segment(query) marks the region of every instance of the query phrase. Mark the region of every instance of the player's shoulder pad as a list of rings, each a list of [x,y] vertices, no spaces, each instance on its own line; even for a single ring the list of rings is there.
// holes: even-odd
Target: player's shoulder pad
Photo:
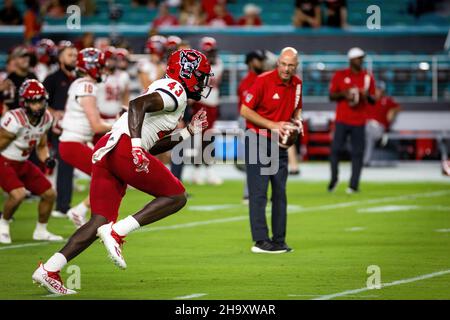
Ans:
[[[185,107],[187,100],[187,96],[184,88],[181,83],[171,78],[165,78],[154,81],[148,88],[146,93],[151,93],[156,92],[160,95],[164,103],[164,111],[172,112],[176,110],[181,106]]]
[[[53,117],[50,111],[47,109],[43,117],[42,126],[47,128],[48,130],[52,125],[53,121]]]
[[[7,131],[16,135],[22,126],[23,128],[26,124],[26,115],[23,113],[21,108],[16,109],[7,111],[1,119],[0,124],[1,127]]]
[[[95,96],[97,91],[97,84],[84,78],[79,78],[72,83],[71,87],[71,91],[73,91],[74,95],[78,97],[85,96]]]

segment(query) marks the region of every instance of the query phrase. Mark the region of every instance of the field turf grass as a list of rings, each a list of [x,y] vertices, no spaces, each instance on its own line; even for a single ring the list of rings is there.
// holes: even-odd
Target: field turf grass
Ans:
[[[117,269],[108,259],[102,244],[97,241],[86,251],[68,264],[81,267],[81,288],[78,295],[67,297],[46,297],[47,291],[32,284],[31,275],[40,260],[45,260],[62,247],[63,243],[38,243],[31,239],[36,220],[37,202],[26,202],[19,208],[11,225],[12,245],[0,245],[0,299],[173,299],[198,294],[195,299],[254,299],[258,300],[295,299],[313,299],[328,295],[366,287],[368,265],[379,265],[382,284],[388,284],[395,281],[412,279],[382,288],[330,297],[336,299],[450,299],[450,184],[436,183],[363,183],[361,194],[345,195],[345,185],[341,184],[334,194],[327,194],[324,183],[295,181],[288,184],[288,198],[289,206],[287,242],[295,251],[291,253],[276,255],[254,254],[250,252],[251,242],[247,207],[241,203],[242,181],[229,181],[221,186],[194,186],[187,184],[187,190],[192,196],[183,210],[138,232],[128,235],[123,254],[129,267],[124,271]],[[121,208],[121,218],[139,209],[151,198],[135,190],[129,190]],[[75,229],[68,220],[52,219],[49,224],[49,230],[68,238]],[[75,193],[74,203],[79,202],[86,193]],[[63,268],[62,277],[66,280],[70,275]],[[429,278],[414,280],[413,278],[432,274]],[[442,274],[435,276],[438,271],[447,271]]]

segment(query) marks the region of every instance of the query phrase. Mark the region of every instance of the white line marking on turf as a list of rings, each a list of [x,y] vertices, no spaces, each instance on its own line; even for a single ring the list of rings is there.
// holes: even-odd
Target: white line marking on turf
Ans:
[[[51,294],[50,294],[42,296],[42,297],[51,298],[55,298],[63,296],[64,295],[53,293]]]
[[[362,231],[366,229],[365,227],[353,227],[345,229],[346,232],[355,232]]]
[[[434,230],[437,232],[444,233],[450,233],[450,228],[446,228],[448,229],[438,229]]]
[[[310,294],[289,294],[286,296],[293,297],[317,297],[320,295],[314,294],[316,295]],[[372,298],[379,297],[379,295],[346,295],[349,297],[357,297]]]
[[[357,212],[360,213],[375,213],[398,212],[403,211],[422,210],[443,211],[450,212],[450,207],[446,206],[435,205],[431,206],[406,205],[389,205],[387,206],[382,206],[367,208],[358,209]]]
[[[201,221],[173,225],[152,227],[139,229],[134,233],[148,232],[164,230],[180,229],[185,228],[195,227],[201,225],[215,224],[222,223],[237,221],[246,220],[248,219],[248,216],[235,216],[237,217],[224,218],[220,219],[216,219]]]
[[[36,243],[26,243],[17,245],[13,245],[5,246],[0,247],[0,250],[5,250],[18,248],[22,248],[35,246],[46,245],[50,243],[51,242],[40,242]]]
[[[193,294],[184,296],[175,297],[174,299],[183,299],[181,300],[190,299],[197,298],[208,295],[205,293],[195,293],[197,294]]]
[[[309,212],[313,211],[314,212],[322,210],[333,210],[333,209],[350,207],[360,205],[371,204],[404,200],[418,198],[424,198],[437,197],[450,194],[450,190],[442,190],[433,192],[412,194],[399,196],[357,201],[346,202],[342,203],[318,206],[310,207],[299,207],[287,213],[291,214]],[[139,229],[134,233],[140,233],[164,230],[170,230],[194,227],[202,225],[217,224],[238,221],[247,220],[249,215],[244,215],[242,216],[237,216],[228,218],[207,220],[174,225],[150,227]],[[46,243],[25,243],[25,244],[0,247],[0,250],[19,249],[24,247],[40,245]]]
[[[188,206],[187,210],[188,209],[190,211],[211,211],[229,209],[234,209],[242,206],[243,205],[233,204],[223,204],[219,205],[200,205]]]
[[[450,274],[450,269],[448,270],[440,271],[411,278],[400,280],[394,281],[389,283],[381,284],[381,288],[389,287],[419,281],[443,275]],[[370,289],[366,287],[358,289],[349,290],[333,294],[321,296],[312,300],[328,300],[349,295],[354,294],[371,290],[378,290],[376,289]]]
[[[342,203],[327,205],[311,207],[304,207],[291,208],[296,209],[288,212],[290,214],[300,213],[313,211],[326,210],[332,210],[338,208],[350,207],[357,205],[363,205],[368,203],[387,202],[409,199],[413,198],[430,197],[436,197],[444,195],[450,194],[450,190],[442,190],[433,192],[404,195],[400,196],[367,200],[346,202]],[[167,226],[153,227],[149,227],[140,229],[135,232],[137,233],[151,232],[153,231],[177,229],[195,227],[201,225],[217,224],[237,221],[248,220],[248,214],[243,216],[237,216],[228,218],[207,220]]]

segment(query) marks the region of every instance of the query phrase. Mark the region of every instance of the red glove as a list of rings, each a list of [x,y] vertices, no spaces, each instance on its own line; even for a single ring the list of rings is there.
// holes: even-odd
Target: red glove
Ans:
[[[134,146],[131,151],[133,158],[133,162],[136,167],[136,172],[140,172],[145,171],[147,174],[149,171],[148,166],[150,161],[149,160],[145,154],[145,151],[141,148],[143,147],[138,147]]]

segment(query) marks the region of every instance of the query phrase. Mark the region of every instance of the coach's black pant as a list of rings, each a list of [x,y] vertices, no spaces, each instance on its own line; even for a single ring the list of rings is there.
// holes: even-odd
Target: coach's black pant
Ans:
[[[285,242],[287,218],[287,208],[286,185],[288,174],[288,150],[276,147],[280,154],[271,155],[270,148],[271,140],[259,135],[259,138],[265,142],[261,145],[253,143],[257,134],[248,130],[245,145],[246,168],[247,172],[247,181],[249,193],[249,201],[250,221],[252,237],[254,241],[269,240],[269,236],[266,218],[266,210],[268,186],[269,182],[271,183],[272,193],[272,214],[271,218],[272,232],[273,236],[272,240],[278,242]],[[268,175],[261,174],[261,169],[270,167],[270,164],[261,164],[260,157],[261,154],[270,156],[272,162],[277,157],[278,166],[274,174]],[[251,158],[250,153],[258,155],[256,163],[249,163]],[[252,139],[247,139],[252,135]]]
[[[58,161],[56,183],[57,198],[56,201],[56,210],[66,214],[70,208],[73,190],[73,180],[74,168],[62,160],[59,154],[59,136],[52,133],[50,137],[53,151]]]
[[[350,182],[350,187],[353,189],[358,190],[360,177],[363,164],[363,159],[365,140],[365,125],[357,126],[347,125],[336,121],[336,126],[332,146],[330,159],[331,165],[331,182],[338,182],[338,166],[340,154],[345,149],[347,138],[350,135],[351,147],[351,154],[352,170]]]

